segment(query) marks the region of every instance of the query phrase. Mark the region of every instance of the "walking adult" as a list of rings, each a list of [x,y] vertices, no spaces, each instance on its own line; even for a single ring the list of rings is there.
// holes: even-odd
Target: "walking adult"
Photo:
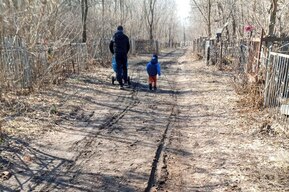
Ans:
[[[126,85],[128,83],[128,79],[127,60],[127,55],[129,51],[130,47],[129,38],[124,34],[122,26],[118,26],[117,29],[117,31],[113,36],[109,46],[111,53],[114,54],[116,62],[117,68],[117,73],[116,77],[118,82],[119,82],[120,89],[122,89],[125,82]]]

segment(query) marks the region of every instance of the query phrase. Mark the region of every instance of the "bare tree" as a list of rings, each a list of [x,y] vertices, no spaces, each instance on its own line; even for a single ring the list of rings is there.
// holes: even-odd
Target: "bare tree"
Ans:
[[[157,0],[144,0],[144,11],[147,24],[148,25],[149,37],[150,40],[153,40],[154,37],[153,37],[155,16],[155,12],[156,4]]]
[[[82,18],[83,31],[82,34],[82,42],[84,42],[84,44],[87,40],[87,23],[86,25],[88,10],[88,5],[87,0],[81,0]]]
[[[197,0],[192,0],[193,3],[196,8],[198,9],[202,16],[207,26],[207,33],[208,37],[211,37],[212,33],[211,22],[211,18],[212,8],[213,0],[207,0],[204,2],[205,1],[199,2],[195,1]]]
[[[274,35],[274,31],[276,22],[276,17],[277,9],[278,3],[277,5],[278,0],[271,0],[270,15],[270,21],[268,30],[268,34],[269,36],[273,36]]]

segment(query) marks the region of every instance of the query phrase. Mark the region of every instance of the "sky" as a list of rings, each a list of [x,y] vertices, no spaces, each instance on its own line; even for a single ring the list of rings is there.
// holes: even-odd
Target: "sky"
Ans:
[[[185,22],[186,18],[189,16],[190,8],[190,0],[176,0],[177,5],[178,9],[178,15],[181,20],[181,21]]]

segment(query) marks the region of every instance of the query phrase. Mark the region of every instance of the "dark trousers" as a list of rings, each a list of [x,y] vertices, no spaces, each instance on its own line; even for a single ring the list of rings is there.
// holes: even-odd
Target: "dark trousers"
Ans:
[[[116,77],[118,82],[119,82],[120,85],[123,85],[123,81],[121,80],[124,80],[124,82],[127,82],[127,75],[128,77],[127,72],[128,74],[127,69],[127,56],[128,55],[124,54],[117,53],[115,56],[117,67],[117,73]]]

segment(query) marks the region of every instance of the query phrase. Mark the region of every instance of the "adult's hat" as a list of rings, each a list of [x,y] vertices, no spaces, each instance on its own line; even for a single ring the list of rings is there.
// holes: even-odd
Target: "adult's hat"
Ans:
[[[153,54],[152,58],[154,58],[158,59],[158,56],[155,54]]]
[[[117,29],[118,30],[122,31],[123,29],[123,27],[122,26],[118,26]]]

